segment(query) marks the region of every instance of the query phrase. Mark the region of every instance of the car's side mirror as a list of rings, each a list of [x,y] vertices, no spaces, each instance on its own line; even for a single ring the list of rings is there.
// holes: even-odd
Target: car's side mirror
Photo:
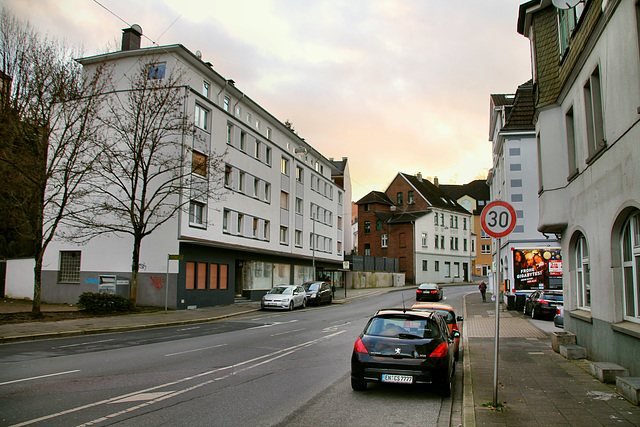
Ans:
[[[459,321],[464,321],[464,318],[461,316],[457,316],[456,320]]]
[[[459,331],[458,330],[454,330],[453,333],[453,337],[456,338],[460,338],[461,335]]]

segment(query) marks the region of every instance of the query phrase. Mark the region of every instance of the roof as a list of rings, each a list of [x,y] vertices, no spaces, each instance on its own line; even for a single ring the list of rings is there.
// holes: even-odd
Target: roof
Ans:
[[[532,80],[530,80],[519,86],[517,90],[512,108],[501,131],[507,131],[524,130],[531,131],[536,129],[533,121],[535,109],[534,107],[533,84]]]
[[[490,189],[485,180],[475,180],[465,184],[460,185],[454,184],[444,184],[440,185],[440,188],[456,200],[466,195],[476,200],[490,200]]]
[[[335,166],[332,170],[331,172],[332,176],[339,176],[344,175],[345,168],[347,163],[347,158],[343,156],[343,160],[338,161],[331,159],[330,159],[334,166]]]
[[[426,211],[416,211],[404,212],[406,211],[398,212],[378,212],[374,212],[375,216],[386,222],[391,224],[404,223],[408,223],[413,222],[430,212]]]
[[[490,95],[493,105],[497,107],[506,106],[511,106],[513,103],[514,99],[514,95],[512,94],[494,94]]]
[[[379,204],[394,205],[393,201],[390,198],[386,193],[378,191],[372,191],[366,195],[356,202],[357,205],[363,204]]]
[[[432,207],[468,214],[469,212],[457,203],[458,202],[448,194],[428,180],[404,173],[399,174],[410,183],[423,197],[430,205]]]

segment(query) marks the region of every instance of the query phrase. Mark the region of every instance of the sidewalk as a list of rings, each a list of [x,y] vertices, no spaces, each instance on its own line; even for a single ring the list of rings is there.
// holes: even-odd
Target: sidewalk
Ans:
[[[598,381],[589,372],[588,360],[569,360],[552,350],[550,336],[536,327],[518,311],[501,311],[499,348],[497,400],[504,407],[497,409],[492,408],[494,388],[495,322],[495,303],[482,303],[480,292],[465,296],[465,307],[463,327],[464,360],[463,426],[470,426],[624,426],[640,426],[640,407],[633,405],[617,394],[615,387]]]
[[[260,301],[241,301],[231,305],[207,307],[190,310],[170,310],[166,313],[162,311],[147,313],[77,319],[48,322],[37,322],[6,324],[0,324],[0,343],[93,334],[156,327],[180,325],[212,321],[253,312],[260,310]],[[383,288],[347,289],[345,297],[344,289],[336,290],[333,304],[339,304],[378,294],[409,289],[413,289],[415,287],[385,287]],[[30,311],[30,306],[25,309]]]

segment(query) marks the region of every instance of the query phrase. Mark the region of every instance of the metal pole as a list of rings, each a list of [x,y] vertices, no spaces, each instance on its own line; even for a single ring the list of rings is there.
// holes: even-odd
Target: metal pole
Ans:
[[[312,225],[312,237],[311,241],[312,251],[312,262],[313,276],[312,280],[316,282],[317,276],[316,278],[315,257],[315,247],[316,243],[315,228],[315,217],[313,212],[311,213]]]
[[[498,246],[497,251],[498,257],[497,264],[497,282],[494,287],[495,307],[495,335],[494,358],[494,373],[493,396],[493,406],[496,407],[498,402],[498,363],[499,341],[499,301],[501,278],[501,270],[500,266],[501,254],[501,239],[498,237]]]
[[[167,264],[166,282],[165,285],[165,313],[167,313],[168,309],[168,297],[169,277],[169,264],[170,256],[168,253]]]

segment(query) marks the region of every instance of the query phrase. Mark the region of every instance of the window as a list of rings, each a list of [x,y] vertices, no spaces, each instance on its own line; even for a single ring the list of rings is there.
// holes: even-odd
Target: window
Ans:
[[[189,207],[189,223],[192,224],[203,225],[204,221],[205,209],[205,205],[199,202],[191,201]]]
[[[218,265],[216,264],[210,264],[209,267],[209,272],[210,276],[209,283],[209,289],[217,289],[218,287]]]
[[[337,242],[337,254],[341,254],[342,250],[342,242]]]
[[[422,260],[422,271],[428,271],[428,260]]]
[[[267,134],[266,132],[267,138],[267,139],[271,140],[272,134],[272,129],[268,127],[267,130]]]
[[[166,64],[162,63],[164,64],[158,64],[150,65],[148,68],[148,79],[151,80],[163,79],[165,77],[166,65]]]
[[[467,218],[463,218],[463,230],[467,230]]]
[[[231,186],[232,170],[231,166],[229,165],[225,165],[225,170],[224,183],[225,187],[229,187]]]
[[[377,220],[376,223],[376,230],[380,231],[381,229],[382,231],[382,220]]]
[[[434,270],[437,272],[439,272],[439,261],[434,261]]]
[[[269,147],[265,147],[265,161],[269,166],[271,163],[271,148]]]
[[[204,154],[194,151],[192,151],[192,172],[204,177],[207,177],[208,165],[208,157]]]
[[[413,204],[415,203],[414,198],[414,191],[408,191],[408,197],[407,204]]]
[[[343,220],[342,217],[338,216],[337,226],[338,230],[342,230],[342,224]]]
[[[197,289],[206,289],[207,271],[207,263],[198,263],[197,266]]]
[[[224,99],[223,103],[223,107],[224,111],[229,112],[230,100],[230,98],[225,96]]]
[[[203,86],[202,93],[207,99],[209,96],[209,91],[210,85],[207,81],[203,81]]]
[[[295,230],[295,245],[298,247],[302,247],[302,231],[300,230]]]
[[[510,171],[521,171],[522,169],[522,165],[518,163],[513,163],[515,164],[510,164],[509,167]]]
[[[370,221],[365,221],[364,224],[364,234],[370,234]]]
[[[581,235],[578,239],[576,243],[575,253],[576,257],[576,274],[577,296],[577,308],[590,309],[590,279],[589,256],[588,246],[584,235]]]
[[[365,212],[369,212],[370,210],[370,203],[369,205],[368,203],[364,205],[364,210]]]
[[[245,189],[245,173],[243,172],[239,172],[238,188],[238,192],[239,191],[244,193]]]
[[[228,232],[228,228],[230,212],[226,210],[224,210],[223,213],[223,227],[222,225],[223,232]]]
[[[426,233],[422,233],[422,247],[428,247],[428,234]]]
[[[226,141],[228,145],[232,145],[233,141],[233,125],[231,124],[227,124],[227,141]]]
[[[81,252],[82,251],[60,251],[59,263],[58,282],[61,283],[80,283]]]
[[[381,247],[386,248],[388,244],[388,235],[386,234],[382,234],[381,237]]]
[[[457,236],[454,240],[455,246],[455,250],[459,250],[459,239]]]
[[[444,272],[445,277],[451,277],[451,263],[449,262],[444,262],[445,271]]]
[[[253,218],[252,235],[254,238],[257,237],[258,232],[259,220],[258,218]]]
[[[244,215],[242,214],[238,214],[237,221],[237,234],[242,235],[243,233],[243,229]]]
[[[194,122],[196,126],[204,130],[208,130],[208,114],[209,114],[208,110],[197,104],[195,106],[195,122]]]
[[[622,260],[624,287],[625,315],[625,320],[629,320],[635,322],[640,322],[640,212],[636,211],[626,220],[622,233]]]
[[[364,245],[364,255],[369,256],[371,255],[370,244],[368,244],[368,243]]]
[[[579,21],[584,9],[584,2],[580,1],[575,7],[566,9],[558,9],[558,17],[560,46],[560,56],[564,56],[568,49],[572,35]]]
[[[246,123],[251,124],[251,114],[249,113],[247,113],[246,119]]]
[[[302,168],[298,166],[296,166],[296,181],[302,183],[303,181],[303,179],[304,173]]]
[[[450,249],[453,250],[455,249],[454,244],[454,237],[450,237]]]
[[[241,111],[242,111],[240,106],[236,106],[236,108],[235,112],[237,117],[240,117],[241,115]]]
[[[259,193],[260,181],[258,178],[254,178],[253,195],[254,198],[258,198],[259,197]]]
[[[260,120],[256,120],[255,125],[255,127],[258,131],[260,128],[260,124],[261,126]]]
[[[445,225],[444,214],[445,213],[441,213],[440,216],[440,225],[443,226]]]
[[[341,205],[343,204],[343,194],[342,192],[338,192],[338,204]]]
[[[466,237],[463,241],[463,250],[466,252],[468,249],[468,245]]]
[[[240,150],[244,152],[246,152],[247,138],[247,133],[245,132],[241,132],[240,141]]]
[[[434,225],[439,225],[439,224],[438,217],[439,219],[438,213],[435,213],[434,218]]]
[[[402,205],[403,203],[403,194],[402,192],[398,192],[397,195],[397,205]]]
[[[264,200],[268,202],[270,201],[270,184],[265,182],[264,195]]]
[[[280,229],[280,243],[286,245],[288,244],[288,228],[285,226],[281,226]]]
[[[261,144],[260,142],[256,140],[255,145],[254,157],[257,159],[260,159]]]
[[[491,245],[486,244],[482,244],[481,247],[481,254],[491,254]]]
[[[283,157],[281,159],[281,173],[287,175],[289,175],[289,160]]]
[[[445,237],[444,235],[439,237],[441,238],[440,242],[440,245],[441,249],[445,249]]]
[[[270,222],[265,220],[263,226],[263,239],[268,241],[269,239],[269,232]]]
[[[301,198],[297,198],[296,196],[295,205],[295,210],[296,214],[303,214],[303,201]]]
[[[189,290],[191,289],[195,289],[195,281],[196,267],[196,263],[194,262],[186,262],[185,283],[185,289]]]
[[[288,200],[289,194],[283,191],[281,191],[281,208],[285,210],[288,210]]]
[[[458,278],[459,276],[460,278],[460,264],[457,262],[455,262],[454,265],[454,277]]]
[[[586,115],[588,154],[590,159],[607,145],[604,139],[603,116],[600,79],[599,70],[597,67],[584,87],[585,111]]]
[[[577,155],[576,151],[575,128],[573,110],[572,106],[565,115],[565,126],[566,130],[567,144],[569,168],[569,177],[573,176],[577,171]]]
[[[439,236],[437,235],[435,235],[435,249],[439,249]]]

